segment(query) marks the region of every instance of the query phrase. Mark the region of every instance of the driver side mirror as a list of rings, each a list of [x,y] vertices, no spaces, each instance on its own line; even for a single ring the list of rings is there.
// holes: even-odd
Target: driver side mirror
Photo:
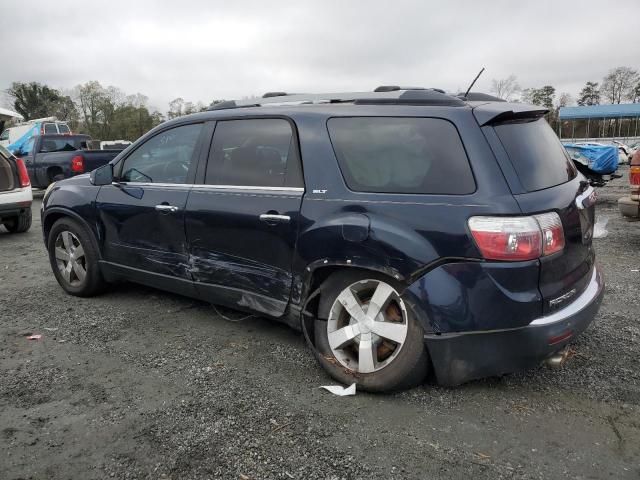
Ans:
[[[99,186],[106,185],[110,185],[113,181],[113,165],[109,163],[98,168],[94,170],[90,173],[90,182],[94,185]]]

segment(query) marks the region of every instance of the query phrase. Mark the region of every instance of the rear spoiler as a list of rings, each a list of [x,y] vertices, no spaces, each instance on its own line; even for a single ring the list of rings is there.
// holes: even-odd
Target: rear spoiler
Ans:
[[[550,111],[543,107],[531,105],[515,103],[497,102],[479,103],[473,107],[473,113],[480,126],[484,126],[509,121],[523,119],[535,119],[543,116]]]

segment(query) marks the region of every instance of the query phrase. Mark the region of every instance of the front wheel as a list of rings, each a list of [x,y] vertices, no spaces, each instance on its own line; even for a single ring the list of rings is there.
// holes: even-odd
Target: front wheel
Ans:
[[[98,264],[98,253],[91,240],[89,232],[75,220],[68,218],[62,218],[55,222],[50,231],[47,244],[51,266],[57,281],[67,293],[77,296],[91,296],[101,292],[105,286]]]
[[[345,271],[330,276],[322,286],[318,317],[315,323],[315,337],[320,363],[334,379],[346,384],[356,383],[359,389],[370,391],[385,391],[409,388],[422,382],[428,371],[429,362],[423,339],[423,330],[413,313],[410,306],[405,303],[398,292],[399,287],[395,281],[383,275]]]

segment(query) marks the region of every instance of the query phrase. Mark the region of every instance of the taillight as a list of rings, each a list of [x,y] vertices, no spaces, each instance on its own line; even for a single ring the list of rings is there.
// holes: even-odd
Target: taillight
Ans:
[[[16,162],[18,173],[20,185],[22,187],[26,187],[30,186],[30,181],[26,167],[24,161],[20,158],[16,158]]]
[[[640,186],[640,166],[631,166],[629,176],[630,180],[630,184],[634,186]]]
[[[564,232],[561,220],[557,213],[551,212],[534,216],[540,227],[542,234],[542,241],[543,255],[549,255],[555,253],[564,249],[565,243]]]
[[[75,156],[71,159],[71,170],[76,173],[83,173],[84,171],[84,161],[83,156],[79,155]]]
[[[521,261],[534,259],[560,251],[564,248],[565,242],[561,219],[556,213],[551,212],[534,216],[520,217],[473,217],[469,219],[468,224],[475,241],[484,258],[494,260]]]

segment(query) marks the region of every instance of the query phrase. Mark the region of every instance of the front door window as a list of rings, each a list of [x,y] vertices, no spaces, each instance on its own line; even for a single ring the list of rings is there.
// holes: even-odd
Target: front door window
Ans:
[[[176,127],[160,133],[148,140],[141,146],[125,159],[120,177],[120,181],[129,182],[156,183],[183,184],[187,183],[188,174],[194,163],[194,153],[203,125],[199,124],[193,124]]]

